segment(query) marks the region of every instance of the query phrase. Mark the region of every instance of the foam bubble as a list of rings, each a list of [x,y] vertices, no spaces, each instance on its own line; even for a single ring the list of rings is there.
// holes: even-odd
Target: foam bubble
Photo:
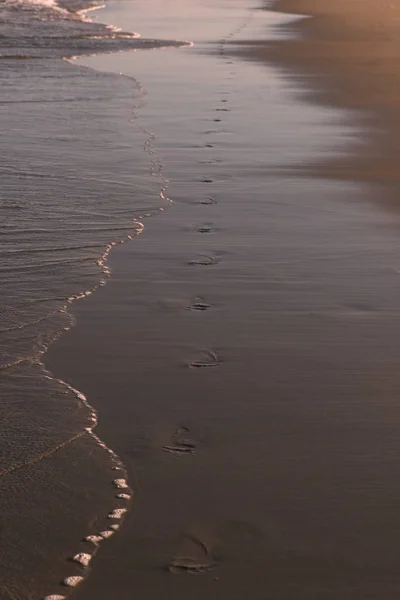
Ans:
[[[110,537],[114,534],[114,531],[112,530],[107,530],[99,532],[99,535],[104,539],[106,539]]]
[[[119,493],[121,494],[117,494],[117,498],[126,500],[130,500],[131,499],[131,495],[123,493]]]
[[[79,553],[75,555],[74,556],[72,560],[82,565],[82,566],[87,567],[89,564],[92,558],[91,554],[85,553]]]
[[[128,485],[125,479],[114,479],[113,484],[119,489],[124,489],[128,488]]]
[[[81,576],[68,576],[70,577],[66,577],[63,581],[64,585],[71,587],[75,587],[80,584],[83,579],[85,579]]]
[[[123,508],[117,508],[113,510],[113,512],[108,515],[108,518],[111,519],[120,519],[127,511],[127,509]]]
[[[89,535],[84,538],[84,540],[96,544],[104,539],[101,535]]]

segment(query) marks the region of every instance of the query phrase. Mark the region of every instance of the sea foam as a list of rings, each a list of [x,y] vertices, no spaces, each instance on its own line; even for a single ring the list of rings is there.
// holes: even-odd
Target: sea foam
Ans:
[[[127,489],[128,487],[128,485],[125,479],[114,479],[113,484],[119,489]]]
[[[127,509],[123,508],[117,508],[113,510],[113,512],[108,515],[108,518],[111,519],[120,519],[127,511]]]
[[[69,587],[75,587],[81,583],[84,578],[81,576],[68,576],[70,577],[66,577],[63,581],[64,585],[68,586]]]
[[[91,554],[85,553],[79,553],[75,555],[74,555],[72,559],[73,561],[78,563],[85,567],[87,567],[89,564],[92,558]]]

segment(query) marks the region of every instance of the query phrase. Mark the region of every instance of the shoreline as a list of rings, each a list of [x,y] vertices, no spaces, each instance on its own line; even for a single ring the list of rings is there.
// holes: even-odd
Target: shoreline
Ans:
[[[47,365],[48,356],[61,337],[77,327],[76,314],[79,312],[75,304],[97,293],[110,282],[111,272],[109,265],[112,251],[140,236],[144,229],[143,220],[161,213],[172,205],[172,201],[167,197],[168,182],[156,164],[158,158],[152,147],[152,134],[146,131],[148,138],[143,147],[144,153],[148,153],[153,164],[154,174],[158,176],[160,188],[158,199],[165,205],[150,209],[148,213],[134,217],[132,221],[132,230],[118,241],[108,241],[104,246],[104,250],[96,261],[100,268],[99,279],[92,287],[66,299],[66,303],[63,309],[71,319],[69,326],[64,328],[50,343],[41,356],[40,363],[46,378],[58,384],[71,393],[89,413],[88,427],[75,437],[88,436],[105,454],[105,458],[110,464],[104,469],[111,470],[112,478],[110,482],[113,489],[111,507],[104,515],[93,515],[93,519],[98,522],[102,531],[92,532],[88,535],[83,535],[76,545],[78,552],[65,558],[73,566],[65,569],[66,575],[63,580],[53,583],[54,593],[46,594],[42,600],[62,599],[72,594],[76,595],[77,588],[91,575],[91,562],[102,549],[103,543],[109,541],[111,537],[118,536],[129,514],[133,512],[132,503],[136,501],[140,488],[130,485],[127,468],[123,460],[116,451],[95,432],[99,424],[97,408],[91,404],[83,391],[74,387],[73,381],[60,379]],[[178,49],[193,44],[187,41],[142,39],[139,32],[128,31],[130,37],[145,43],[149,41],[149,47],[141,46],[130,51],[153,49],[159,50],[170,47]],[[100,50],[95,53],[61,57],[54,59],[64,61],[79,69],[97,70],[78,64],[77,60],[96,55],[101,55],[105,52]],[[93,5],[70,13],[79,15],[84,22],[93,23],[92,19],[86,17],[87,13],[106,9],[105,4]],[[143,98],[132,96],[132,115],[140,109]],[[117,33],[123,31],[111,23],[101,22],[96,23]],[[139,84],[133,77],[128,77],[134,89]],[[123,50],[109,50],[106,54],[116,54]],[[154,42],[165,42],[165,46],[157,46]],[[57,594],[65,590],[66,596]],[[117,74],[109,73],[117,78]],[[101,522],[106,523],[102,528]],[[108,523],[106,519],[112,519]]]
[[[88,575],[91,557],[96,554],[101,541],[113,535],[118,529],[130,500],[124,467],[119,458],[93,431],[97,424],[97,413],[81,390],[47,370],[47,358],[55,341],[74,326],[75,300],[88,296],[102,286],[108,274],[107,259],[112,247],[139,233],[135,214],[154,211],[153,182],[147,181],[142,190],[140,209],[114,185],[129,186],[130,174],[119,169],[119,181],[113,181],[107,150],[115,149],[126,162],[135,159],[136,177],[147,175],[147,159],[142,159],[141,140],[148,145],[148,136],[136,134],[137,152],[122,134],[113,137],[111,125],[129,120],[130,110],[125,115],[126,99],[133,106],[138,99],[133,81],[115,81],[116,76],[84,70],[65,57],[97,48],[98,53],[121,47],[155,47],[157,40],[138,41],[134,34],[122,34],[114,40],[106,24],[95,23],[72,9],[64,22],[56,5],[21,3],[5,20],[2,62],[5,97],[2,108],[8,120],[3,142],[5,195],[2,201],[4,230],[15,233],[3,246],[4,295],[2,363],[3,371],[2,400],[5,422],[1,471],[3,486],[2,514],[7,516],[0,525],[2,542],[0,598],[35,596],[42,598],[64,598]],[[27,17],[20,27],[18,17],[25,9],[35,15],[29,43],[23,38],[29,25]],[[47,28],[52,28],[52,37],[40,36]],[[108,200],[112,197],[115,216]],[[179,43],[164,41],[174,46]]]

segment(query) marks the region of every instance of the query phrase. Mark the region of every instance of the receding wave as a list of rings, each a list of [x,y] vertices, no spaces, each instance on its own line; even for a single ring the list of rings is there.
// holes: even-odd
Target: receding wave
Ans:
[[[93,22],[87,17],[87,12],[103,5],[92,1],[61,0],[57,3],[53,0],[4,0],[2,7],[2,19],[0,23],[0,59],[59,58],[108,52],[170,46],[180,46],[183,42],[166,40],[141,39],[139,33],[120,31],[111,26]]]

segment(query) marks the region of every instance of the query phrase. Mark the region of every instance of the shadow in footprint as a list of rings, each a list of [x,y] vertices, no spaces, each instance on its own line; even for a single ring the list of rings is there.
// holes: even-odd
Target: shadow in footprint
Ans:
[[[206,302],[205,301],[203,297],[195,297],[193,301],[188,307],[189,310],[200,311],[205,311],[207,310],[212,306]]]
[[[212,226],[208,224],[204,224],[195,227],[195,231],[199,233],[209,233],[213,231]]]

